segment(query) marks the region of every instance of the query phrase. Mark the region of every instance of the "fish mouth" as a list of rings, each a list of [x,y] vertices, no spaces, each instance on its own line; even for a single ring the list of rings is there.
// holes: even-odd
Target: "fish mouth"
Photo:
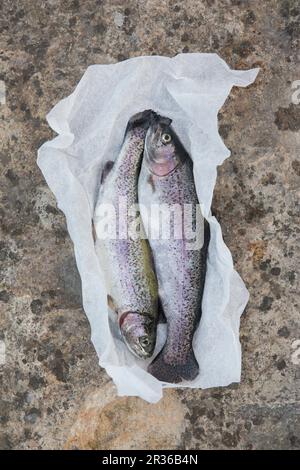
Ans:
[[[125,340],[127,346],[131,353],[133,354],[140,359],[146,359],[151,357],[153,353],[152,352],[148,352],[140,346],[140,347],[133,345],[130,344]]]
[[[143,346],[143,339],[145,336],[138,337],[136,343],[130,343],[123,334],[123,338],[128,348],[132,354],[141,359],[146,359],[151,357],[153,353],[153,348],[149,340],[149,345],[145,346],[144,344]]]

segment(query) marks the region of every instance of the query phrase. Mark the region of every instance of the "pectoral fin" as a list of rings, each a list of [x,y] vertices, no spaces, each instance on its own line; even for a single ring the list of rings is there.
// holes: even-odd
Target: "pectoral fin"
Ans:
[[[166,323],[166,319],[162,304],[161,300],[160,299],[159,297],[158,299],[158,323]]]
[[[115,303],[112,297],[108,294],[107,297],[107,301],[109,308],[117,313],[117,308]]]
[[[108,175],[112,169],[114,165],[114,162],[109,160],[105,163],[101,176],[101,186],[104,183]]]
[[[93,219],[92,222],[92,234],[94,242],[95,244],[97,236],[96,233],[95,225]]]

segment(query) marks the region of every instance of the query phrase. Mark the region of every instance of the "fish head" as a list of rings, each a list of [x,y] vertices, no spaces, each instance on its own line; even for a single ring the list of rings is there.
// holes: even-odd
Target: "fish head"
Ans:
[[[140,358],[145,359],[152,356],[154,349],[156,340],[153,320],[146,315],[136,312],[127,312],[121,316],[119,323],[122,336],[127,346],[132,353]]]
[[[151,118],[151,122],[146,135],[144,154],[144,161],[150,172],[157,176],[166,176],[175,170],[186,158],[187,154],[178,137],[171,126],[171,119],[157,115],[156,113],[152,113]]]

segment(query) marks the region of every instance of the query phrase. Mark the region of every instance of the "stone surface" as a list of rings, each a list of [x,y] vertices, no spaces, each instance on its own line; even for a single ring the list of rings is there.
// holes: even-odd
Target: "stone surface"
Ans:
[[[185,421],[186,407],[176,392],[168,390],[158,404],[149,404],[140,399],[133,397],[117,397],[113,386],[110,382],[104,387],[92,393],[87,397],[71,430],[65,448],[70,449],[153,449],[177,449],[180,443],[182,435],[185,429]]]
[[[241,0],[192,0],[180,1],[114,0],[50,0],[37,3],[32,0],[17,0],[0,4],[0,119],[1,199],[0,280],[0,449],[95,448],[138,448],[269,449],[300,448],[299,401],[300,357],[299,300],[299,176],[300,122],[298,96],[292,82],[300,79],[299,58],[299,2],[295,0],[271,0],[264,2]],[[109,377],[98,367],[96,355],[90,342],[90,328],[81,307],[80,282],[64,218],[36,165],[36,149],[53,135],[44,118],[55,103],[72,91],[89,64],[111,62],[146,54],[162,54],[172,56],[178,52],[218,52],[232,68],[262,67],[256,83],[247,89],[234,88],[219,115],[220,132],[232,155],[219,170],[213,205],[236,265],[251,293],[250,301],[241,322],[241,338],[243,353],[242,383],[222,389],[168,391],[161,403],[151,406],[134,398],[118,398],[110,392],[112,386]],[[153,425],[143,423],[148,417]]]

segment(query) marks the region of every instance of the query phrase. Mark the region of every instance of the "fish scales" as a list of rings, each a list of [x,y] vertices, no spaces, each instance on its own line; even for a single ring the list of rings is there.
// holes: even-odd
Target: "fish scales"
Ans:
[[[205,220],[204,225],[204,246],[193,250],[188,249],[189,242],[184,232],[181,239],[177,239],[174,235],[174,219],[171,219],[171,236],[168,240],[151,238],[151,234],[148,233],[159,285],[159,295],[167,322],[167,337],[166,342],[162,350],[149,367],[149,372],[159,379],[166,382],[179,382],[183,380],[192,380],[197,376],[199,369],[192,347],[193,337],[201,316],[201,309],[202,297],[205,279],[207,250],[209,237],[209,226]],[[199,204],[194,183],[192,162],[176,135],[164,118],[157,116],[147,132],[143,161],[139,183],[139,203],[149,210],[151,204],[156,204],[170,206],[178,205],[184,211],[185,204],[189,204],[192,209],[192,229],[196,230],[196,209]],[[163,135],[171,136],[171,141],[163,145],[161,141]]]
[[[96,240],[96,249],[104,269],[110,301],[117,314],[121,332],[127,345],[132,352],[140,357],[149,357],[152,353],[155,345],[157,314],[157,282],[153,267],[149,244],[146,239],[139,237],[131,237],[121,233],[119,225],[120,220],[125,218],[128,228],[134,219],[142,227],[140,216],[129,216],[128,209],[138,201],[137,192],[137,187],[147,126],[148,113],[144,113],[142,119],[133,118],[128,127],[119,156],[103,182],[100,189],[94,220],[97,235],[99,234],[101,219],[101,204],[111,204],[114,209],[114,213],[108,221],[113,225],[116,220],[116,238],[102,238],[98,236]],[[123,203],[119,204],[122,197]]]

